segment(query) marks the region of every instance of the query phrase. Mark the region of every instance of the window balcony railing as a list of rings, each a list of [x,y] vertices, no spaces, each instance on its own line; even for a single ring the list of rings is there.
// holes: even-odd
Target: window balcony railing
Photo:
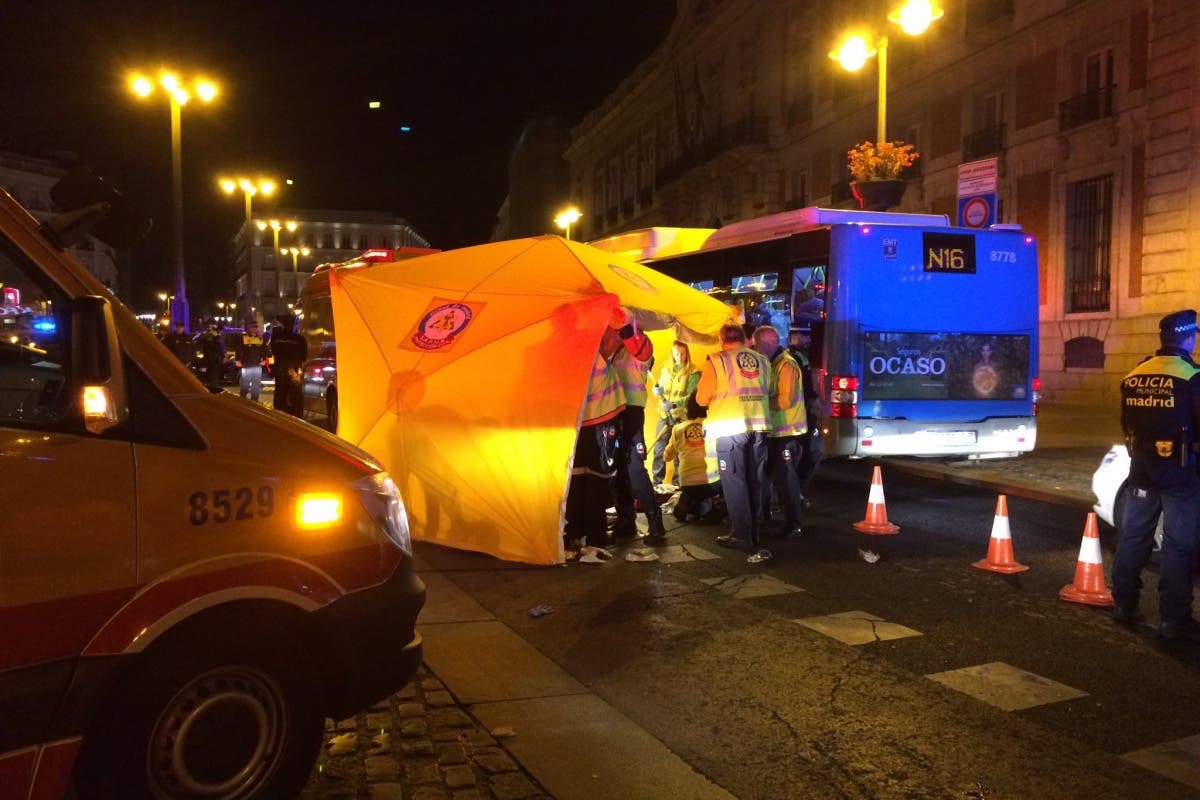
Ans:
[[[677,179],[692,168],[702,165],[722,154],[735,148],[748,145],[765,145],[768,141],[768,118],[761,116],[746,116],[720,128],[713,134],[699,141],[691,150],[669,164],[665,165],[656,172],[656,186],[661,187]]]
[[[1059,106],[1059,131],[1062,132],[1114,114],[1114,101],[1116,86],[1110,85],[1089,91],[1061,102]]]
[[[1002,122],[992,125],[986,126],[964,137],[962,141],[962,152],[964,161],[970,161],[1003,151],[1005,126]]]

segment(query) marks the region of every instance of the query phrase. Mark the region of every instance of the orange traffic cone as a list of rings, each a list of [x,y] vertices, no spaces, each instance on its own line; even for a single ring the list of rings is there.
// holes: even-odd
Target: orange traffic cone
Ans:
[[[874,467],[866,511],[865,519],[853,524],[855,529],[863,533],[880,535],[897,534],[900,530],[899,526],[889,523],[887,519],[885,499],[881,476],[881,470],[879,466]]]
[[[1006,495],[1001,494],[998,499],[986,558],[972,564],[975,568],[1006,574],[1026,571],[1030,568],[1015,561],[1008,516]]]
[[[1088,516],[1080,549],[1073,583],[1062,588],[1059,593],[1060,599],[1071,602],[1102,606],[1112,606],[1114,602],[1111,594],[1106,585],[1103,568],[1101,548],[1098,533],[1097,518],[1095,512],[1090,512]]]

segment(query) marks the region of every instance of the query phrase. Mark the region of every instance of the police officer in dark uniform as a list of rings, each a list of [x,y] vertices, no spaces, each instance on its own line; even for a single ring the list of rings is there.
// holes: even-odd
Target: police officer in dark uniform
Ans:
[[[1200,475],[1197,471],[1197,443],[1200,432],[1200,368],[1190,359],[1197,340],[1197,312],[1183,309],[1160,320],[1160,349],[1133,369],[1122,381],[1122,424],[1131,460],[1127,494],[1119,524],[1120,536],[1112,570],[1114,619],[1125,623],[1137,620],[1142,571],[1149,557],[1158,518],[1162,513],[1164,530],[1159,579],[1160,635],[1167,639],[1196,636],[1197,626],[1191,615],[1194,566],[1200,545]]]
[[[169,333],[163,338],[163,342],[179,361],[186,366],[190,365],[195,356],[195,348],[191,336],[185,332],[185,324],[181,321],[175,321],[174,331]]]
[[[277,316],[277,324],[273,327],[269,345],[273,361],[273,373],[275,381],[273,405],[275,409],[283,411],[299,418],[303,418],[303,401],[301,381],[301,373],[307,357],[307,342],[295,329],[295,317],[289,313]]]

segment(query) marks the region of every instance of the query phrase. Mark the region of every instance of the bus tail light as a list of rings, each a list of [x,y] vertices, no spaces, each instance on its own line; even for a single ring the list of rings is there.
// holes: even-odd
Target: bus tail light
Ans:
[[[1038,407],[1041,395],[1041,384],[1040,377],[1034,377],[1032,380],[1032,412],[1035,417],[1038,412]]]
[[[831,392],[830,396],[832,417],[851,418],[857,417],[858,379],[854,376],[834,376],[831,381]]]

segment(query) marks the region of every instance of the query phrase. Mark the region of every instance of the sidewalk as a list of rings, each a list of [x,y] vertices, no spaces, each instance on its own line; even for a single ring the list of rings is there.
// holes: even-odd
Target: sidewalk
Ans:
[[[1090,509],[1095,500],[1091,490],[1092,475],[1111,446],[1123,441],[1117,409],[1099,411],[1091,407],[1043,405],[1039,408],[1037,442],[1033,452],[1016,458],[975,460],[889,458],[888,462],[909,473],[970,485],[991,487],[1007,494]]]

